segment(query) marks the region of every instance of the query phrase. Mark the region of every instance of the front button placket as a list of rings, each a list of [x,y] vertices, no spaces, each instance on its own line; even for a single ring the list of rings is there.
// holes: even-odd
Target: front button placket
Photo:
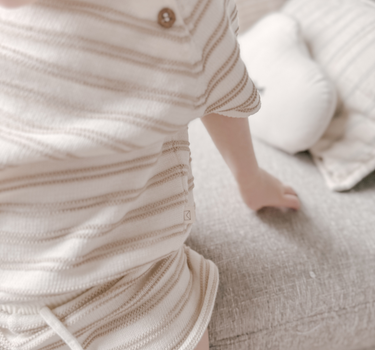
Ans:
[[[176,17],[174,11],[169,8],[164,8],[159,12],[158,17],[158,22],[161,26],[165,28],[169,28],[172,27],[176,20]]]

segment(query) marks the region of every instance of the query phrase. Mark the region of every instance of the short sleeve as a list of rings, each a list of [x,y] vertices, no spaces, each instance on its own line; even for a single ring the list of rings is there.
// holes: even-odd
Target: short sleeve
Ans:
[[[197,20],[193,29],[194,39],[200,49],[202,54],[201,58],[203,63],[202,67],[203,73],[199,82],[201,91],[203,98],[201,116],[213,113],[219,114],[231,117],[246,117],[257,112],[260,108],[260,97],[256,88],[248,74],[246,67],[240,56],[240,47],[236,37],[239,29],[236,4],[233,0],[202,0],[196,2],[201,4],[197,11]]]
[[[238,12],[236,4],[234,1],[228,1],[227,9],[227,13],[229,16],[230,20],[230,24],[231,28],[237,37],[239,31],[239,27]]]

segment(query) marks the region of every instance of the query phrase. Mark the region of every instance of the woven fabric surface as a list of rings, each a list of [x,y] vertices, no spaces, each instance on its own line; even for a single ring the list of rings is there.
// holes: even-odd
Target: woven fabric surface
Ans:
[[[302,211],[283,213],[275,209],[265,209],[255,214],[242,203],[233,179],[202,125],[198,120],[190,125],[190,137],[196,186],[194,190],[197,208],[197,222],[188,241],[193,249],[215,262],[219,269],[220,283],[214,311],[209,329],[211,349],[220,350],[268,349],[275,350],[375,350],[375,252],[374,217],[375,197],[375,173],[369,176],[352,190],[344,193],[332,193],[322,181],[318,171],[307,153],[291,156],[254,140],[256,152],[260,165],[294,187],[298,192],[302,202]]]

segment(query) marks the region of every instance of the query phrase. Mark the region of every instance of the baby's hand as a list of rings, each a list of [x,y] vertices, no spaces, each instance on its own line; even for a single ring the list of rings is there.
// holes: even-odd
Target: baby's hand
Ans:
[[[232,118],[216,114],[211,114],[203,117],[202,120],[214,142],[238,183],[242,197],[247,206],[254,210],[258,210],[264,207],[270,206],[275,207],[300,209],[300,202],[295,192],[291,187],[283,185],[280,181],[259,167],[255,155],[252,143],[248,120],[244,118]]]
[[[277,179],[261,168],[257,168],[260,170],[256,174],[256,176],[251,176],[251,178],[245,179],[241,179],[238,183],[241,195],[244,201],[248,207],[254,210],[258,210],[264,207],[270,207],[291,208],[297,210],[300,208],[300,201],[295,191],[290,187],[283,184]]]

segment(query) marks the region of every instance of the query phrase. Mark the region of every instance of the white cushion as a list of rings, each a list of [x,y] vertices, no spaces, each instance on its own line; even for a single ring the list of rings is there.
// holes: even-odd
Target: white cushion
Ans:
[[[335,83],[338,94],[338,111],[321,140],[311,149],[314,159],[324,176],[329,187],[334,190],[347,190],[351,188],[375,169],[375,2],[370,0],[290,0],[283,11],[298,20],[301,27],[303,36],[309,47],[312,55],[316,61],[320,63],[331,80]]]
[[[262,17],[270,12],[279,10],[286,0],[235,0],[238,10],[238,16],[240,28],[239,32],[242,33],[248,29]]]
[[[308,149],[318,141],[326,129],[332,117],[336,104],[336,95],[333,85],[326,77],[317,63],[312,60],[300,34],[297,22],[288,16],[280,13],[274,13],[261,20],[252,28],[239,37],[241,48],[241,57],[245,63],[251,77],[261,94],[262,108],[258,113],[250,117],[250,125],[253,135],[270,144],[289,153],[294,153]]]

